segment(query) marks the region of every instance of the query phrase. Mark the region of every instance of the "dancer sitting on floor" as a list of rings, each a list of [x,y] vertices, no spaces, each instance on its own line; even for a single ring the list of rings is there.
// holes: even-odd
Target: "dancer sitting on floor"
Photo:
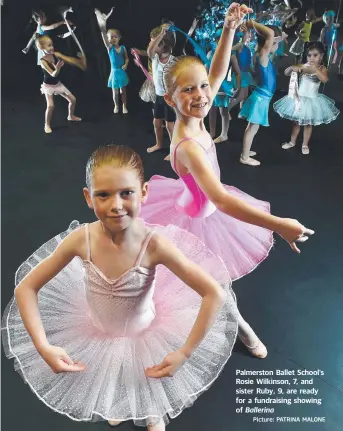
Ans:
[[[276,27],[271,28],[251,20],[248,20],[245,24],[244,28],[249,30],[254,28],[257,32],[258,46],[254,59],[255,69],[255,78],[257,86],[251,95],[246,100],[238,116],[247,120],[248,124],[244,133],[242,151],[240,158],[240,162],[247,165],[254,166],[260,165],[259,161],[253,158],[257,153],[251,151],[253,140],[260,126],[269,126],[268,116],[270,101],[276,89],[276,74],[275,69],[269,57],[270,53],[274,52],[278,49],[278,45],[282,38],[280,30]],[[275,37],[274,31],[278,33],[280,37]]]
[[[38,397],[53,410],[77,421],[108,421],[112,427],[123,421],[134,420],[136,425],[148,427],[149,431],[163,431],[170,418],[174,418],[193,403],[217,378],[230,356],[236,339],[238,323],[241,336],[255,335],[238,312],[228,273],[220,258],[211,253],[196,237],[174,226],[162,227],[146,225],[139,217],[141,203],[148,197],[141,158],[129,147],[111,145],[97,149],[87,162],[85,198],[98,221],[81,226],[74,221],[67,232],[58,235],[38,249],[17,271],[15,295],[4,313],[2,333],[7,356],[16,358],[16,368]]]
[[[223,81],[227,72],[235,28],[240,24],[241,18],[251,9],[232,3],[226,17],[222,35],[213,59],[209,75],[201,61],[195,57],[180,57],[177,62],[165,71],[164,80],[167,93],[164,98],[176,110],[177,116],[171,147],[171,162],[174,170],[180,178],[176,180],[155,175],[149,182],[149,196],[142,208],[142,217],[145,221],[164,225],[173,224],[191,232],[202,240],[212,251],[223,259],[233,280],[237,279],[249,273],[267,257],[273,244],[273,230],[289,242],[294,251],[299,252],[295,242],[304,242],[313,231],[307,229],[297,221],[273,216],[269,214],[270,207],[269,203],[258,200],[233,187],[220,184],[220,173],[215,146],[204,126],[204,120]]]
[[[126,71],[129,61],[128,55],[125,46],[119,45],[121,37],[121,32],[116,29],[108,29],[106,32],[106,22],[112,11],[106,16],[96,9],[95,10],[103,41],[108,51],[111,65],[111,70],[108,82],[108,87],[112,89],[112,92],[114,104],[114,108],[113,112],[116,114],[119,113],[119,96],[121,93],[122,109],[123,114],[128,114],[126,87],[129,81]]]
[[[148,148],[146,152],[151,153],[163,149],[163,120],[165,121],[170,140],[172,140],[173,130],[175,122],[175,111],[165,102],[164,98],[165,90],[163,84],[163,69],[175,61],[175,58],[172,54],[172,50],[175,43],[175,34],[172,32],[167,32],[171,24],[164,24],[152,30],[150,34],[151,40],[147,50],[148,55],[152,61],[153,80],[156,94],[156,100],[154,106],[154,121],[153,121],[156,139],[156,144],[153,146]],[[168,155],[165,160],[169,160],[169,155]]]
[[[322,124],[327,124],[336,119],[339,114],[339,110],[335,106],[334,101],[323,94],[318,93],[320,84],[328,82],[328,75],[326,67],[323,63],[324,51],[324,45],[320,42],[311,42],[306,49],[306,63],[289,67],[285,71],[285,75],[291,75],[290,87],[291,93],[274,103],[274,109],[280,116],[289,120],[293,121],[293,125],[290,142],[284,143],[282,149],[289,149],[295,146],[301,127],[304,126],[302,149],[302,154],[309,155],[309,143],[312,132],[312,127]],[[298,90],[298,83],[298,73],[300,76],[300,85]]]
[[[44,55],[41,59],[41,65],[44,75],[44,81],[41,87],[41,92],[45,95],[47,104],[45,115],[45,120],[44,131],[48,134],[52,132],[51,125],[51,121],[54,108],[54,95],[60,95],[66,99],[69,103],[68,108],[68,121],[81,121],[81,118],[74,115],[76,100],[75,96],[62,84],[58,78],[61,69],[65,63],[75,66],[83,70],[87,68],[86,57],[81,53],[79,53],[79,58],[70,57],[58,52],[54,51],[53,43],[50,37],[43,35],[36,38],[37,47],[43,51]]]

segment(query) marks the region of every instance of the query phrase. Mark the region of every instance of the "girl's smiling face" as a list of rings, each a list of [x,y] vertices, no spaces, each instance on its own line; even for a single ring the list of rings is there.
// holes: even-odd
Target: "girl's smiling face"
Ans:
[[[191,67],[183,67],[179,69],[177,75],[174,79],[174,91],[172,95],[166,94],[165,98],[168,104],[176,109],[177,113],[188,117],[192,117],[202,119],[206,117],[212,104],[212,94],[208,78],[207,72],[204,66],[200,64],[195,64]]]

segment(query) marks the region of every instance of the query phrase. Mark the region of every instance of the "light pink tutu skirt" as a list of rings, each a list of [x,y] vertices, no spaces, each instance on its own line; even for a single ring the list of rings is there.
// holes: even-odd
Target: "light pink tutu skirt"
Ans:
[[[15,299],[8,304],[3,317],[2,332],[5,351],[8,358],[14,358],[16,369],[40,400],[53,410],[77,421],[93,421],[114,419],[123,420],[134,420],[136,425],[145,426],[149,423],[158,423],[161,419],[167,424],[170,418],[176,417],[213,383],[230,357],[237,333],[237,309],[229,275],[221,260],[211,252],[194,236],[173,226],[157,228],[157,232],[164,234],[189,258],[199,265],[219,282],[227,294],[225,303],[208,334],[194,353],[173,377],[154,379],[146,377],[145,368],[161,363],[167,354],[181,347],[185,342],[198,314],[202,298],[164,267],[158,265],[154,298],[156,316],[151,325],[137,336],[110,336],[95,328],[89,316],[83,262],[76,257],[54,278],[39,291],[38,299],[41,318],[50,344],[62,347],[75,360],[81,361],[87,365],[87,370],[82,372],[54,374],[37,352],[23,324]],[[15,283],[19,283],[36,265],[53,252],[64,237],[79,226],[78,222],[73,222],[68,230],[48,241],[23,263],[17,271]]]
[[[210,250],[221,258],[226,266],[232,280],[236,280],[252,271],[267,257],[273,245],[273,233],[269,230],[240,221],[217,210],[208,217],[191,217],[179,211],[175,205],[184,188],[183,180],[177,180],[160,176],[153,176],[149,182],[148,200],[142,207],[141,216],[147,223],[165,225],[173,224],[191,233],[200,239]],[[231,186],[223,185],[228,193],[265,212],[270,212],[270,203],[259,200]]]
[[[59,81],[56,85],[52,85],[44,83],[41,86],[41,92],[42,94],[53,95],[59,95],[64,94],[69,95],[72,93],[60,82]]]

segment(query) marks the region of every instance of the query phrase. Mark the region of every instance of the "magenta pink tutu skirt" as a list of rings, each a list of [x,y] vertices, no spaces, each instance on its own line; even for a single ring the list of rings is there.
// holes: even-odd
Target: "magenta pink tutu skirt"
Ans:
[[[179,196],[184,189],[184,183],[179,179],[173,179],[160,176],[153,176],[149,182],[149,189],[148,200],[142,207],[140,215],[147,223],[165,225],[175,225],[191,233],[200,239],[213,253],[218,255],[224,262],[233,281],[253,271],[267,256],[273,245],[273,233],[269,230],[240,221],[217,210],[206,218],[201,217],[193,218],[179,211],[175,205]],[[270,203],[259,200],[231,186],[223,185],[228,193],[265,212],[270,212]]]

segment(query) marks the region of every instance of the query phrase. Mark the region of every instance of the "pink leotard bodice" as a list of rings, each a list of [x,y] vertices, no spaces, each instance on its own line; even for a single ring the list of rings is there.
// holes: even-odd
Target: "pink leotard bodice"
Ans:
[[[91,319],[95,327],[105,334],[115,336],[133,336],[138,334],[148,327],[155,318],[155,307],[153,299],[155,284],[155,269],[150,269],[140,266],[142,258],[154,231],[150,232],[143,243],[141,250],[134,266],[115,280],[108,279],[102,272],[91,260],[91,255],[88,224],[85,229],[87,248],[87,259],[84,263],[86,278],[86,296],[89,307]]]
[[[173,169],[180,178],[184,184],[184,189],[178,198],[175,207],[181,212],[188,215],[190,217],[200,217],[202,218],[207,217],[216,211],[215,205],[211,202],[198,185],[191,173],[181,176],[178,172],[176,166],[176,154],[178,146],[183,142],[187,140],[191,140],[196,141],[192,138],[184,138],[175,145],[171,145],[171,165]],[[206,158],[216,176],[220,179],[220,170],[217,158],[216,149],[213,140],[210,149],[206,149],[199,143],[198,143],[205,152]]]

